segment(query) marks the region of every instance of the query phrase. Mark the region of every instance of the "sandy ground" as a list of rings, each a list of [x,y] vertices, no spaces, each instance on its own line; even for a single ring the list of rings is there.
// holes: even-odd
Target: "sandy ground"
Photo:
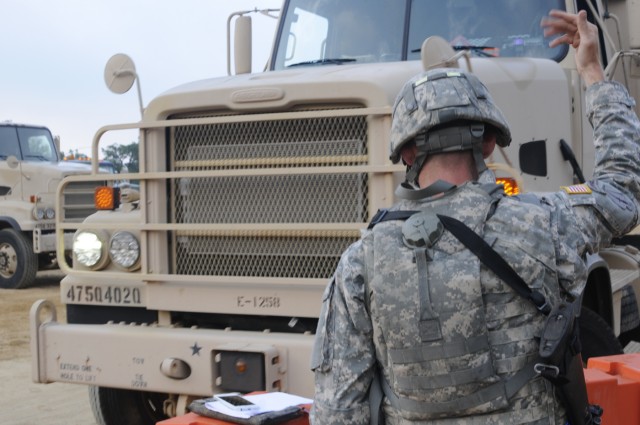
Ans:
[[[31,376],[31,368],[29,326],[29,311],[33,302],[39,299],[46,299],[56,303],[59,321],[65,321],[65,312],[59,301],[59,282],[63,275],[58,271],[39,272],[35,286],[21,290],[0,289],[0,424],[5,425],[96,425],[89,403],[88,390],[85,386],[62,383],[42,384],[33,383]]]

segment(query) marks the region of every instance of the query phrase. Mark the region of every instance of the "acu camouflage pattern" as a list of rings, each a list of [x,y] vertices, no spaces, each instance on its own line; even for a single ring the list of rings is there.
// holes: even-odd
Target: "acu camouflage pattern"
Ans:
[[[454,417],[482,416],[482,423],[553,423],[563,415],[544,379],[538,377],[527,384],[509,401],[504,390],[504,380],[535,360],[538,355],[538,344],[535,338],[540,336],[545,317],[491,272],[449,232],[445,232],[429,253],[428,282],[423,282],[416,266],[414,249],[406,248],[402,240],[401,222],[390,221],[379,224],[363,240],[365,256],[369,256],[367,269],[370,276],[370,309],[373,320],[373,332],[378,358],[387,381],[400,400],[401,409],[387,407],[388,417],[395,417],[398,423],[451,423]],[[560,299],[560,289],[554,265],[556,261],[550,212],[541,206],[503,197],[501,190],[492,197],[485,191],[486,186],[470,183],[445,197],[429,201],[406,201],[396,207],[400,209],[425,210],[458,218],[484,238],[534,288],[540,291],[552,304]],[[426,331],[419,294],[421,284],[428,287],[433,315]],[[479,398],[480,393],[499,390],[488,399]],[[431,331],[435,322],[440,329],[439,336]],[[582,261],[578,258],[575,267],[585,269]],[[532,230],[523,232],[523,225]]]
[[[400,151],[404,145],[422,132],[426,132],[435,127],[458,121],[470,121],[490,124],[498,129],[497,142],[500,146],[508,146],[511,141],[511,135],[506,120],[501,112],[495,105],[487,89],[475,75],[456,69],[444,69],[440,68],[428,71],[418,75],[407,82],[397,98],[393,110],[393,114],[390,145],[390,159],[396,164],[400,159]]]
[[[472,217],[485,215],[484,209],[466,204],[468,196],[476,196],[477,185],[469,184],[447,197],[437,201],[402,201],[393,209],[412,210],[436,206],[448,215],[469,220],[488,242],[504,255],[509,263],[517,267],[525,281],[542,286],[544,293],[554,301],[560,296],[571,298],[579,295],[584,288],[586,276],[584,255],[609,244],[612,237],[621,235],[637,224],[640,205],[640,124],[633,110],[634,101],[618,83],[602,82],[587,88],[587,113],[595,129],[596,163],[593,180],[588,183],[594,193],[586,195],[568,195],[563,192],[500,199],[498,207],[482,228]],[[311,418],[313,425],[367,425],[370,418],[368,391],[379,364],[390,386],[398,376],[411,376],[410,367],[393,364],[389,354],[390,348],[403,347],[416,340],[416,293],[411,293],[405,275],[415,278],[415,264],[396,264],[384,259],[385,254],[400,258],[405,247],[398,245],[401,225],[388,222],[379,225],[346,250],[324,295],[312,364],[316,377],[316,392]],[[495,335],[490,351],[498,377],[517,369],[533,348],[528,336],[539,331],[539,320],[529,306],[486,269],[480,265],[480,282],[487,325],[487,335]],[[406,419],[385,401],[386,424],[454,424],[458,425],[512,423],[564,424],[564,412],[551,397],[551,389],[541,390],[535,380],[523,388],[503,411],[473,416],[427,420]],[[443,397],[448,388],[417,391],[405,387],[404,392],[417,399]],[[456,242],[445,233],[438,244],[438,250],[456,252]],[[461,333],[465,332],[465,318],[452,312],[454,320],[446,325]],[[470,281],[471,269],[457,265],[456,274]],[[458,302],[465,293],[456,288],[452,303]],[[391,280],[384,282],[373,273],[376,268]],[[366,295],[365,291],[370,285],[383,292]],[[424,366],[429,373],[437,374],[437,364]],[[368,310],[367,299],[371,301],[372,314]],[[513,234],[503,233],[505,225]],[[452,279],[449,271],[440,273]]]

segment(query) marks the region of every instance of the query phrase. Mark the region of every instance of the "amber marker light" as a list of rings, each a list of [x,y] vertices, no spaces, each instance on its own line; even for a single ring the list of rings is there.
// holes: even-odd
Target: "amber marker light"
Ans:
[[[100,186],[95,189],[94,198],[94,203],[97,210],[115,210],[119,205],[120,199],[119,188],[110,187],[106,186]]]
[[[248,368],[248,366],[246,362],[244,360],[240,359],[238,360],[237,360],[235,364],[235,368],[237,373],[242,374],[246,372]]]
[[[515,179],[512,178],[500,177],[496,179],[497,184],[501,184],[504,186],[504,190],[507,195],[510,196],[516,195],[520,193],[520,190],[518,185]]]

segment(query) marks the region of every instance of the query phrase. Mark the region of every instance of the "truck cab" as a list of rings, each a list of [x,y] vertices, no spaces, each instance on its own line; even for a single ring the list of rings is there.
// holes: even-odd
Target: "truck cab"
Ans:
[[[33,281],[38,270],[56,266],[55,204],[57,187],[65,176],[89,174],[89,167],[60,162],[59,148],[49,129],[43,126],[20,124],[9,122],[0,122],[0,288],[27,288]],[[90,182],[90,187],[68,187],[62,213],[70,220],[80,221],[96,211],[91,200],[93,188]],[[72,241],[73,232],[65,232],[62,236],[68,242]]]
[[[59,217],[57,233],[74,229],[73,241],[57,250],[65,274],[60,293],[67,309],[67,323],[58,323],[52,304],[40,301],[32,307],[33,379],[37,382],[66,382],[88,385],[96,418],[103,424],[149,424],[183,412],[191,400],[222,392],[285,391],[305,396],[313,394],[313,375],[308,368],[323,292],[344,249],[356,240],[378,209],[390,206],[405,169],[389,162],[389,135],[393,102],[403,84],[429,64],[452,64],[473,71],[487,86],[509,121],[513,137],[511,147],[495,152],[491,162],[497,177],[517,191],[552,191],[590,176],[594,155],[590,125],[584,116],[584,95],[571,50],[563,46],[551,50],[538,25],[551,8],[577,11],[574,1],[548,0],[533,2],[507,0],[446,2],[431,0],[390,1],[285,0],[282,7],[271,56],[264,73],[250,73],[246,62],[248,11],[237,14],[235,75],[192,82],[168,90],[145,106],[142,121],[100,128],[92,143],[95,158],[103,133],[140,128],[139,153],[140,172],[120,176],[140,182],[138,199],[117,202],[117,192],[102,191],[100,210],[79,224]],[[638,326],[638,317],[623,323],[624,305],[637,306],[634,287],[640,289],[639,257],[637,248],[627,245],[592,257],[582,318],[590,327],[583,342],[587,356],[620,352],[617,336]],[[637,58],[640,40],[633,24],[640,18],[638,3],[630,1],[576,3],[602,28],[602,58],[609,76],[624,82],[635,97],[639,93]],[[444,37],[453,53],[443,57],[424,43],[430,36]],[[61,187],[100,179],[97,174],[65,178]],[[124,60],[113,75],[136,76],[131,63]],[[73,251],[73,264],[65,263],[61,252]],[[568,162],[560,149],[566,144],[573,160]]]

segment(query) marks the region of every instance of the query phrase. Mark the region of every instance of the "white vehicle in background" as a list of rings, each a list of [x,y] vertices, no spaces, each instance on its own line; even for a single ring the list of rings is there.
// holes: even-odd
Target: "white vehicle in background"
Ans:
[[[61,297],[67,308],[67,323],[58,323],[52,304],[41,300],[31,308],[33,379],[38,382],[66,382],[89,385],[93,409],[100,424],[149,424],[184,411],[191,400],[222,392],[285,391],[311,397],[314,387],[309,361],[324,288],[345,248],[355,241],[377,210],[393,204],[395,188],[405,170],[388,161],[391,108],[401,86],[426,65],[451,64],[471,69],[488,87],[512,127],[513,143],[493,156],[493,168],[509,190],[552,191],[591,175],[594,159],[592,132],[584,113],[584,93],[571,51],[566,46],[550,49],[538,23],[551,9],[589,9],[589,18],[602,27],[601,55],[609,77],[620,80],[637,99],[640,92],[640,2],[629,0],[612,1],[510,0],[444,2],[440,0],[285,0],[281,10],[273,51],[264,73],[250,74],[250,18],[245,11],[235,15],[235,76],[192,82],[167,91],[147,104],[141,122],[101,128],[94,139],[92,156],[96,158],[103,133],[139,128],[139,172],[120,176],[140,181],[140,200],[119,202],[117,195],[105,187],[95,196],[101,210],[80,223],[58,216],[57,233],[75,231],[74,243],[60,243],[58,255],[73,249],[73,265],[62,264],[67,275],[61,283]],[[640,290],[639,257],[633,236],[622,245],[592,257],[581,319],[584,356],[618,353],[622,348],[617,338],[638,326],[636,293]],[[131,89],[136,77],[132,61],[120,54],[110,61],[104,76],[116,93]],[[92,177],[66,177],[61,186],[60,197],[70,185],[101,180],[94,161]],[[450,41],[446,49],[424,41],[435,34]]]
[[[98,163],[99,171],[100,173],[113,174],[117,173],[115,166],[112,162],[105,160],[100,160]],[[65,160],[66,162],[71,163],[77,163],[86,165],[91,167],[92,161],[88,159],[84,160],[85,159],[72,159],[70,160]]]
[[[59,184],[65,176],[89,174],[88,167],[59,161],[59,148],[47,127],[4,122],[0,122],[0,288],[9,288],[18,289],[30,286],[34,281],[37,271],[55,266],[56,250],[55,213],[56,192]],[[68,186],[65,190],[64,209],[59,212],[69,221],[80,222],[96,211],[93,202],[94,187],[105,182],[94,181],[78,183]],[[72,241],[73,233],[68,231],[60,235],[68,242]]]

